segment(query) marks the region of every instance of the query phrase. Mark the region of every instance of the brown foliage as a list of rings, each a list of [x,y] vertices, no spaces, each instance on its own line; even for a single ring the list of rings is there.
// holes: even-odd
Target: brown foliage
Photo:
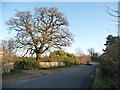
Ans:
[[[17,61],[21,60],[20,59],[20,57],[15,56],[11,56],[5,55],[2,57],[2,62],[3,64],[10,63]]]
[[[90,61],[90,56],[88,55],[83,54],[80,58],[79,56],[80,62],[82,64],[86,64],[87,61]]]

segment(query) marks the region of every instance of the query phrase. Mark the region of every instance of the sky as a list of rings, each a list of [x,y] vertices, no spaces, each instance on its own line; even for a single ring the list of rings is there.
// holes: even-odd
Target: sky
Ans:
[[[2,12],[1,10],[0,13],[2,13],[2,21],[0,21],[1,25],[2,25],[2,29],[0,29],[0,40],[4,39],[8,39],[16,35],[15,34],[14,32],[9,33],[9,31],[5,23],[7,21],[11,18],[9,17],[14,17],[16,9],[20,11],[26,10],[34,12],[34,8],[37,7],[57,7],[60,12],[64,13],[69,23],[68,29],[73,35],[74,41],[70,47],[64,48],[65,51],[72,53],[76,53],[76,49],[80,48],[85,54],[88,54],[88,51],[86,51],[90,48],[94,48],[96,52],[102,53],[102,49],[105,48],[104,45],[107,35],[111,34],[113,35],[117,35],[117,18],[115,18],[106,13],[106,9],[105,6],[109,6],[112,9],[117,10],[118,8],[118,3],[116,2],[2,2],[2,6],[0,2],[0,7],[2,8]]]

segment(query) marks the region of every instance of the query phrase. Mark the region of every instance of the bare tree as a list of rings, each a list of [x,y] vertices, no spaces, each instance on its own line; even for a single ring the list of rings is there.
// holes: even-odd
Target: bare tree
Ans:
[[[0,47],[1,45],[0,49],[1,47],[1,51],[3,51],[5,56],[6,53],[7,55],[7,41],[5,40],[1,40]]]
[[[82,56],[84,55],[83,51],[79,48],[77,48],[76,51],[77,56],[81,57]]]
[[[91,59],[92,61],[93,59],[93,57],[95,52],[94,48],[89,48],[88,51],[90,55]]]
[[[114,10],[107,6],[106,7],[106,11],[109,15],[118,19],[117,21],[118,27],[118,35],[120,40],[120,0],[118,3],[118,10]]]
[[[93,56],[95,51],[94,48],[89,48],[88,51],[91,57],[92,56]]]
[[[107,6],[106,7],[106,12],[110,15],[114,17],[120,17],[120,11],[118,6],[118,10],[114,10]]]
[[[15,15],[16,16],[12,18],[7,22],[7,26],[8,24],[10,30],[13,30],[17,32],[16,39],[16,48],[22,48],[26,49],[26,54],[25,52],[24,56],[29,53],[30,54],[36,54],[36,60],[38,60],[41,56],[43,53],[52,48],[59,48],[61,49],[62,47],[71,45],[72,39],[73,41],[71,33],[67,30],[68,22],[66,18],[63,13],[59,12],[57,8],[53,7],[52,8],[42,7],[43,8],[39,7],[41,8],[36,8],[34,9],[35,13],[32,15],[33,14],[29,11],[17,11]]]
[[[14,40],[12,38],[8,40],[1,40],[0,46],[2,47],[0,47],[1,49],[4,53],[4,55],[9,56],[11,56],[15,54],[14,49]]]

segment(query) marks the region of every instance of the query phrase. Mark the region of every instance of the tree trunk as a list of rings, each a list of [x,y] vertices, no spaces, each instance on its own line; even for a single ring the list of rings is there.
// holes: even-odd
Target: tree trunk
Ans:
[[[40,53],[36,53],[36,60],[37,62],[40,58],[41,60],[41,54]]]

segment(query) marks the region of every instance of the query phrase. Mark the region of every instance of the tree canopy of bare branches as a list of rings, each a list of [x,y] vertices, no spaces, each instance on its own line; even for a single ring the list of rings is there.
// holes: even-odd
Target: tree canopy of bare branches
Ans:
[[[7,24],[10,30],[13,30],[17,32],[16,37],[15,35],[16,41],[16,48],[22,48],[26,49],[26,51],[25,55],[29,53],[30,54],[36,54],[36,60],[37,60],[41,57],[41,53],[42,54],[48,50],[52,48],[59,48],[61,49],[62,47],[71,45],[72,40],[73,42],[72,34],[68,31],[67,26],[68,26],[68,22],[66,18],[63,13],[59,12],[57,8],[53,7],[49,8],[45,7],[34,8],[34,14],[33,14],[29,11],[16,11],[15,17],[9,19],[9,22],[8,20]]]
[[[1,50],[4,54],[4,56],[11,56],[15,54],[14,47],[14,40],[12,38],[8,40],[1,40],[0,44],[0,48]]]
[[[84,55],[84,52],[79,48],[77,48],[76,50],[76,54],[79,58],[80,57]]]
[[[91,57],[92,55],[93,57],[94,52],[95,52],[94,48],[89,48],[88,51]]]
[[[117,20],[118,28],[118,35],[120,40],[120,0],[118,3],[118,10],[114,10],[107,6],[106,7],[106,11],[110,16],[115,17],[119,20]]]

